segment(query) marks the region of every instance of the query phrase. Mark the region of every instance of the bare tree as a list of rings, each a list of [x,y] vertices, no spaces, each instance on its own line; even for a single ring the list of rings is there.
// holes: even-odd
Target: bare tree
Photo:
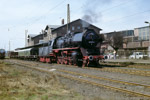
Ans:
[[[115,51],[115,57],[118,51],[118,49],[124,48],[123,47],[123,35],[119,32],[112,32],[111,36],[108,37],[107,40],[109,44]]]

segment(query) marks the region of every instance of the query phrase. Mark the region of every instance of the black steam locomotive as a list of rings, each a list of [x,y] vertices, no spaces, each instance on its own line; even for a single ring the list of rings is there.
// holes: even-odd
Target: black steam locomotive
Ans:
[[[67,64],[81,66],[86,66],[95,65],[99,64],[99,60],[100,60],[104,59],[103,55],[101,55],[100,51],[100,47],[103,40],[103,36],[97,33],[92,29],[87,29],[83,32],[81,32],[69,33],[62,37],[63,36],[61,36],[49,41],[49,42],[44,43],[33,46],[32,47],[29,51],[30,52],[28,56],[24,56],[23,56],[21,52],[21,56],[19,55],[20,53],[18,52],[18,58],[22,58],[22,57],[30,59],[32,58],[42,62],[53,63],[63,64]],[[27,55],[27,53],[25,54]]]

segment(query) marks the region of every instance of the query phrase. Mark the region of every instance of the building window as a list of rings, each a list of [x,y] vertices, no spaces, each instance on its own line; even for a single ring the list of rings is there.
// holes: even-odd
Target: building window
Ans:
[[[147,36],[149,36],[149,32],[147,32]]]
[[[75,28],[76,27],[72,26],[72,30],[75,30]]]
[[[146,34],[144,31],[143,33],[144,37]]]
[[[141,30],[143,33],[144,29],[144,28],[142,28]]]
[[[143,40],[146,40],[146,38],[147,37],[143,36]]]
[[[77,28],[79,31],[80,27],[80,26],[78,26]]]
[[[149,40],[149,36],[147,36],[147,40]]]
[[[142,32],[142,29],[139,29],[139,32]]]
[[[150,30],[150,28],[147,28],[147,32],[149,32]]]

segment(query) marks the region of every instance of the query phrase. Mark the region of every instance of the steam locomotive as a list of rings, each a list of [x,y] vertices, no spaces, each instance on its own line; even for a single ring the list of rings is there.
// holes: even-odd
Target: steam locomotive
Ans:
[[[28,54],[26,49],[25,52],[26,52],[23,56],[22,53],[24,51],[18,52],[17,58],[28,59],[37,60],[41,62],[53,63],[64,64],[74,65],[81,66],[95,66],[99,64],[99,60],[103,60],[104,58],[100,51],[100,47],[103,40],[103,36],[102,35],[97,33],[92,29],[86,29],[86,30],[82,32],[68,33],[64,36],[61,36],[49,41],[49,42],[38,44],[39,45],[30,46],[30,49],[28,49],[29,53]],[[26,48],[21,48],[24,49]]]
[[[0,49],[0,59],[4,59],[5,57],[5,50],[4,49]]]

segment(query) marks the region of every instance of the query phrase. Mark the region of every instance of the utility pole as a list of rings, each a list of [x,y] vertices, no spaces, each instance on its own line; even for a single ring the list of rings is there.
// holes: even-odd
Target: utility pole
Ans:
[[[10,59],[10,51],[11,50],[10,46],[11,48],[10,43],[10,39],[9,42],[9,55],[8,55]]]
[[[149,36],[149,41],[148,52],[148,56],[150,59],[150,22],[146,21],[144,22],[149,25],[149,34],[148,32]]]
[[[9,42],[9,52],[11,48],[10,47],[10,39]]]
[[[149,25],[149,47],[150,45],[150,22],[146,21],[144,22]]]
[[[8,48],[9,49],[7,53],[9,58],[10,58],[10,41],[9,39]],[[8,34],[10,30],[8,27]]]
[[[70,17],[70,7],[68,3],[67,6],[67,34],[69,30]]]

